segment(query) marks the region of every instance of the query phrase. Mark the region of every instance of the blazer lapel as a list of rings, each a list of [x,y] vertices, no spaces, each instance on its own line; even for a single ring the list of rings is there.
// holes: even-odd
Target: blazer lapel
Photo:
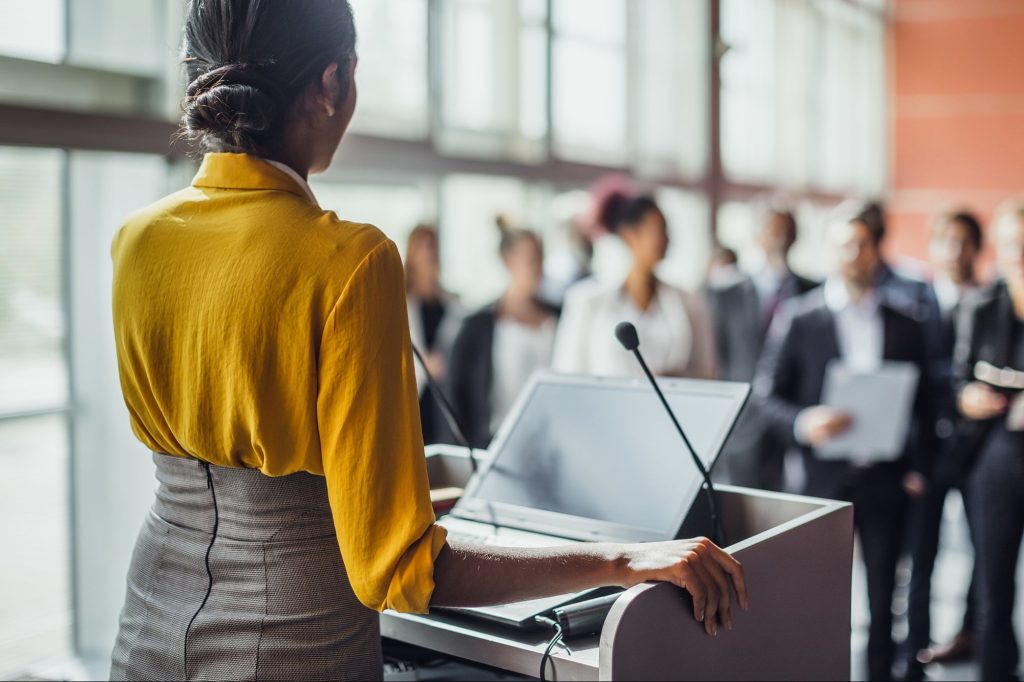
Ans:
[[[883,324],[883,360],[897,360],[901,357],[899,345],[901,341],[894,318],[897,314],[894,310],[886,305],[881,305],[881,313]]]
[[[839,344],[837,327],[835,317],[825,304],[822,302],[818,315],[819,339],[820,344],[819,348],[821,353],[828,359],[840,358],[842,355]]]

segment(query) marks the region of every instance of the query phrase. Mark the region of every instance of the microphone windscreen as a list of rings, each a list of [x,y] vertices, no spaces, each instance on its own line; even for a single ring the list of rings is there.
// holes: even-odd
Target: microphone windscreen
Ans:
[[[635,326],[629,322],[620,322],[615,329],[615,335],[619,342],[626,350],[631,352],[637,350],[639,346],[639,340],[638,333]]]

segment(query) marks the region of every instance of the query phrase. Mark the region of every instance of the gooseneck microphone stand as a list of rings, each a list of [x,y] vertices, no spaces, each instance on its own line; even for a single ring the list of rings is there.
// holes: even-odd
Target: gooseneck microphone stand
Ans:
[[[638,333],[634,325],[628,322],[622,322],[616,326],[615,333],[617,339],[626,350],[633,353],[647,378],[668,414],[676,430],[682,439],[691,456],[694,463],[703,478],[710,517],[713,541],[720,546],[724,546],[725,536],[720,524],[715,491],[709,472],[696,452],[649,368],[646,363],[639,349],[640,343]]]

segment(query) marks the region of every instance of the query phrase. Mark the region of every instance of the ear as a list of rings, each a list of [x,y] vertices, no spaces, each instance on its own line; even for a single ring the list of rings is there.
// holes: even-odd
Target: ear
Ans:
[[[340,88],[337,77],[339,66],[336,62],[333,62],[325,68],[321,77],[320,88],[317,99],[317,103],[331,118],[335,113],[336,107],[340,94]]]

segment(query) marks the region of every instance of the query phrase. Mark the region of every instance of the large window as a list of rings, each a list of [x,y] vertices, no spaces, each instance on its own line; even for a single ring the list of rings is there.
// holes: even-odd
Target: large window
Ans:
[[[627,9],[625,0],[554,0],[553,71],[553,129],[556,151],[567,158],[600,163],[622,164],[628,159],[627,118],[629,92],[627,84]]]
[[[63,153],[49,150],[23,150],[0,147],[0,344],[0,501],[0,544],[5,557],[0,563],[0,678],[45,655],[70,653],[70,569],[68,473],[68,434],[65,414],[69,400],[63,261]]]
[[[884,26],[881,14],[871,7],[849,2],[809,2],[805,0],[778,0],[763,3],[744,0],[721,0],[721,35],[727,49],[721,61],[722,162],[729,177],[741,181],[838,192],[879,193],[885,183],[885,111]]]
[[[630,131],[635,165],[648,174],[657,177],[681,176],[691,180],[703,177],[707,166],[708,134],[709,65],[710,61],[708,4],[703,0],[644,0],[629,3],[633,39],[632,62],[630,69]]]
[[[547,133],[547,99],[546,4],[541,0],[451,0],[442,4],[441,51],[442,72],[440,145],[444,150],[475,155],[508,156],[529,161],[543,158],[545,137]]]
[[[426,136],[429,128],[427,43],[428,0],[351,0],[358,33],[358,53],[357,82],[359,86],[359,104],[352,129],[365,133],[411,138]]]
[[[65,0],[0,0],[0,54],[54,62],[60,61],[65,55]]]

